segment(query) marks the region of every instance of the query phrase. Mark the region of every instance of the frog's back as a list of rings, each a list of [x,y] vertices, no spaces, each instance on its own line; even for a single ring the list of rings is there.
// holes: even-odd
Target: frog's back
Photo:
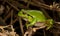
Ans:
[[[46,20],[46,18],[42,12],[43,11],[33,10],[27,10],[27,13],[34,17],[38,20],[42,22]]]

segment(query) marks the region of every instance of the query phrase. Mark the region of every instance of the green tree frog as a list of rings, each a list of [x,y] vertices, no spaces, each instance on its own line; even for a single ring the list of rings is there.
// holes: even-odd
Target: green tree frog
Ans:
[[[22,10],[18,12],[18,16],[22,17],[22,19],[29,22],[30,23],[26,24],[27,29],[29,26],[33,26],[37,23],[44,23],[44,25],[45,25],[47,30],[51,28],[53,25],[53,19],[47,19],[44,15],[42,11],[36,10],[28,10],[22,9]],[[39,24],[36,25],[39,26]],[[40,26],[41,26],[41,25],[40,24]]]

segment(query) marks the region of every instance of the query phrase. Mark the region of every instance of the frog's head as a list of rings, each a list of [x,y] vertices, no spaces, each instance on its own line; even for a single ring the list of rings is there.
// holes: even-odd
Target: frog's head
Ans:
[[[20,11],[19,10],[18,16],[19,16],[25,20],[26,21],[31,21],[32,17],[28,14],[27,15],[27,11],[23,9]]]
[[[47,22],[47,26],[46,24],[47,28],[46,27],[47,31],[49,29],[52,27],[53,27],[54,22],[53,19],[48,19]]]

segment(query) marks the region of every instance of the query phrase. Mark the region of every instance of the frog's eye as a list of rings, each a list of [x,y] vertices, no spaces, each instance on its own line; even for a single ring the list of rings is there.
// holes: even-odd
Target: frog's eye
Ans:
[[[26,14],[24,11],[23,14]]]
[[[33,18],[31,15],[27,14],[29,16]]]
[[[22,13],[25,14],[29,16],[31,16],[25,12]]]

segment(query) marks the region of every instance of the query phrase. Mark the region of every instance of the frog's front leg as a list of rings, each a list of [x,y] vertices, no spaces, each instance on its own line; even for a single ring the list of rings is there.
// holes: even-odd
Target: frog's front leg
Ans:
[[[27,28],[31,26],[32,27],[36,22],[37,21],[35,17],[30,23],[31,24],[26,24],[27,29],[29,29]]]

